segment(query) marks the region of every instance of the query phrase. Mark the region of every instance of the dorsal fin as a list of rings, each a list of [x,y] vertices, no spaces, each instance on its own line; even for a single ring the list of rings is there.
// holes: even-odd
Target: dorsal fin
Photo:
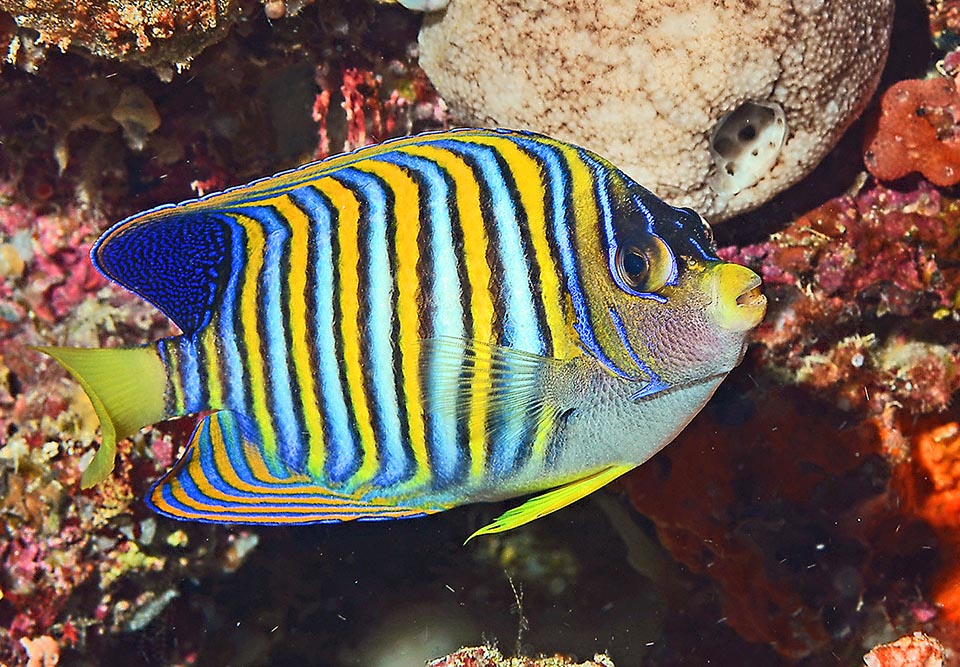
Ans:
[[[95,267],[104,275],[153,304],[189,335],[209,323],[218,296],[230,273],[231,227],[220,213],[194,209],[184,206],[167,206],[134,216],[118,223],[104,234],[93,247],[91,255]]]

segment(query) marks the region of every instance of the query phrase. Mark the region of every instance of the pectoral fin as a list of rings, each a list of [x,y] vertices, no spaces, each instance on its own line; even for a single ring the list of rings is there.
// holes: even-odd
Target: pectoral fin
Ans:
[[[563,508],[586,496],[627,472],[635,467],[634,465],[622,465],[607,468],[534,497],[519,506],[509,510],[500,516],[492,523],[476,531],[468,538],[467,542],[477,536],[502,532],[518,527]]]
[[[564,361],[502,346],[450,337],[422,340],[421,357],[427,382],[426,406],[428,411],[455,419],[458,424],[468,425],[480,419],[489,452],[486,458],[487,473],[494,476],[510,474],[516,461],[523,459],[528,447],[532,447],[534,456],[542,456],[551,441],[575,408],[564,370]],[[477,450],[483,449],[484,443],[474,443]]]

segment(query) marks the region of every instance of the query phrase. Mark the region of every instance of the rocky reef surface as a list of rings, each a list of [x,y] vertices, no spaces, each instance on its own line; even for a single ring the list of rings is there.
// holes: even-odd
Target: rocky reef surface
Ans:
[[[960,646],[960,315],[960,50],[960,1],[898,3],[886,71],[872,106],[811,175],[755,212],[728,221],[717,229],[723,255],[761,272],[771,308],[742,364],[678,441],[609,491],[515,532],[460,544],[502,508],[475,505],[419,521],[259,530],[171,522],[151,514],[140,501],[152,480],[171,465],[192,425],[188,419],[147,430],[120,445],[117,472],[106,484],[81,492],[77,481],[99,438],[94,412],[79,388],[30,345],[133,345],[171,333],[170,324],[148,305],[102,280],[86,256],[95,237],[116,219],[151,206],[177,201],[385,138],[457,124],[417,63],[420,16],[394,3],[235,0],[174,12],[167,1],[31,3],[0,2],[0,408],[0,663],[9,665],[96,664],[193,665],[323,664],[342,665],[625,665],[950,664]]]

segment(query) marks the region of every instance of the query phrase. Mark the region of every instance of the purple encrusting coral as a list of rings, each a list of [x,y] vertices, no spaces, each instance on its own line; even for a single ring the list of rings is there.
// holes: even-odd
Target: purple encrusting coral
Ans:
[[[960,202],[922,182],[907,192],[873,183],[854,195],[843,195],[798,218],[792,224],[763,243],[720,251],[724,258],[746,264],[761,273],[772,305],[765,323],[754,337],[761,345],[763,363],[789,382],[830,394],[830,398],[851,409],[867,407],[877,413],[893,402],[916,414],[946,409],[960,383],[960,369],[957,364],[960,345],[953,337],[960,314]],[[916,335],[920,328],[926,332],[922,339]]]

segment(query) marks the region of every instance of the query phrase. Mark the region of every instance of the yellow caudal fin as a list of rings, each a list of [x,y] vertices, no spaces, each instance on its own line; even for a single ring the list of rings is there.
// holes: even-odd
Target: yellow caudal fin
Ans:
[[[116,349],[40,347],[34,348],[54,358],[70,373],[83,388],[93,404],[101,425],[102,443],[94,458],[81,476],[81,488],[89,488],[104,480],[113,471],[116,451],[116,443],[134,433],[142,427],[162,420],[165,416],[164,396],[166,385],[166,370],[154,346]]]
[[[505,512],[490,524],[478,530],[468,537],[466,543],[478,536],[507,531],[535,520],[565,507],[595,491],[634,468],[634,465],[621,465],[610,467],[573,481],[530,499],[521,505]]]

